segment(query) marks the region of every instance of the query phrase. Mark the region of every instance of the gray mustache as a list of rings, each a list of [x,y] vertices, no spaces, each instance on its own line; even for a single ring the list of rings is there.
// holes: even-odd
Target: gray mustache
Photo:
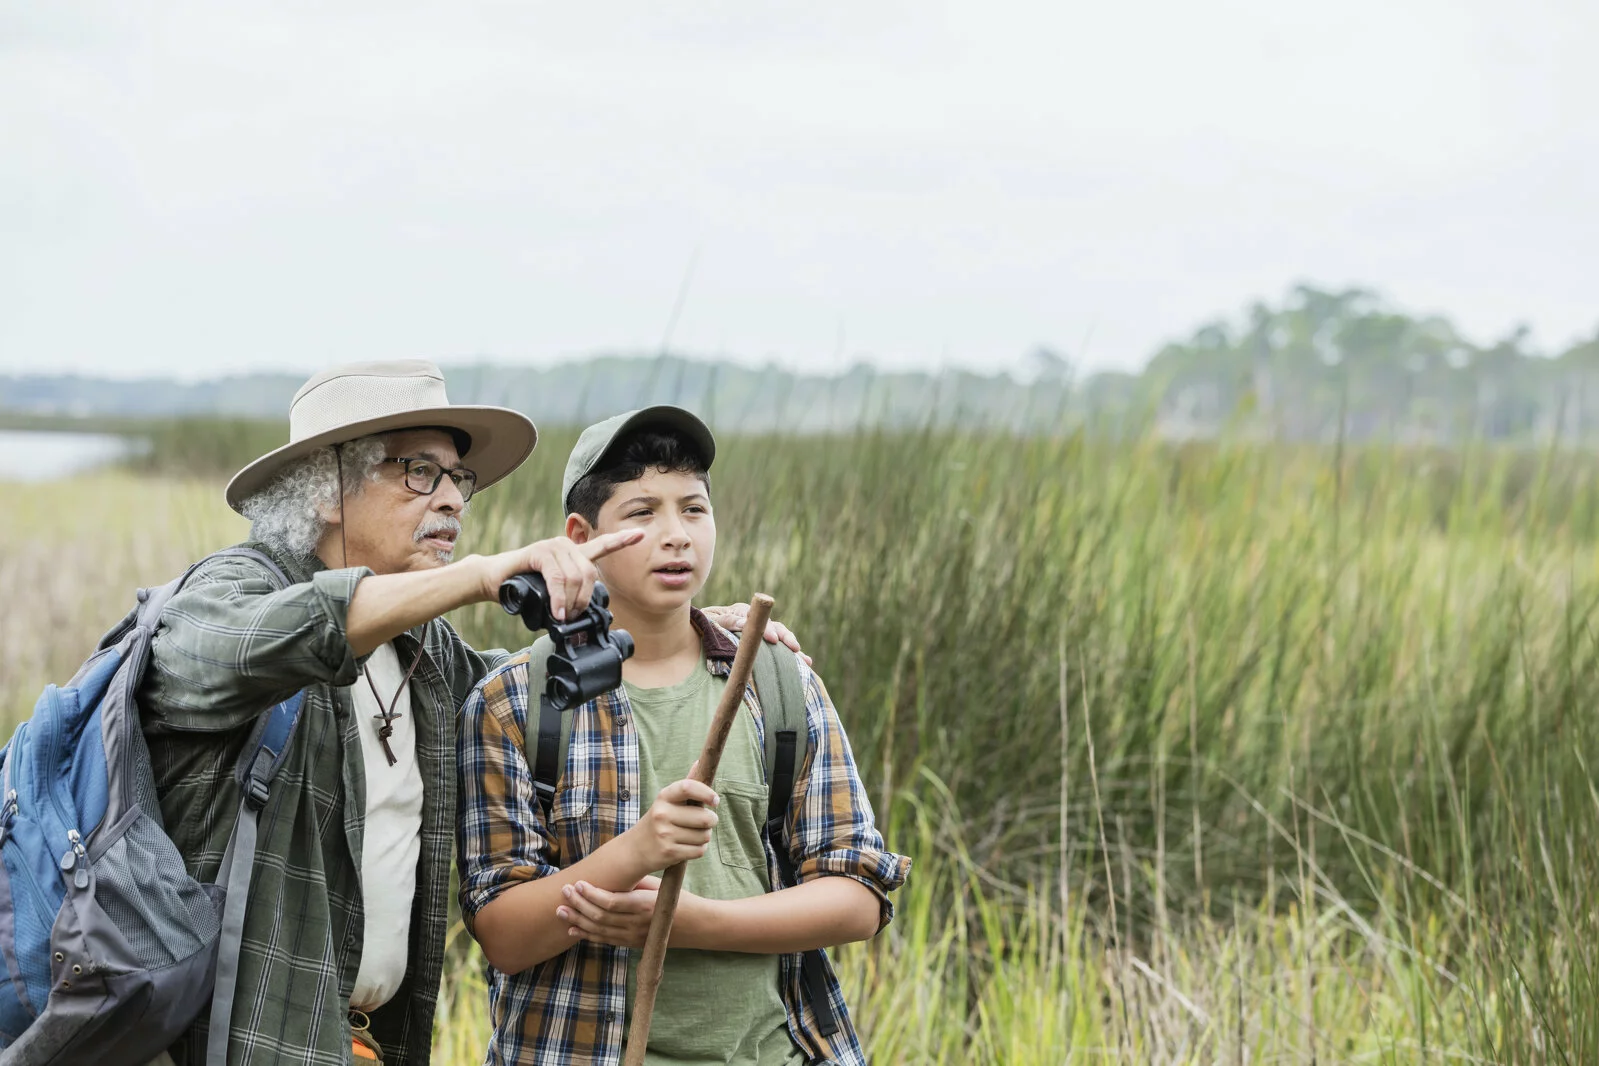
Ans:
[[[459,519],[453,516],[431,517],[423,522],[414,533],[413,540],[418,542],[436,533],[443,532],[452,532],[458,537],[462,531],[462,524]]]

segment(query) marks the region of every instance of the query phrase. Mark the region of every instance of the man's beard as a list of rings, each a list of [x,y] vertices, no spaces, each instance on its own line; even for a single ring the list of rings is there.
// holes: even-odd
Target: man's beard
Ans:
[[[444,532],[451,532],[458,538],[462,531],[462,524],[458,517],[447,515],[430,516],[417,528],[413,536],[414,541],[419,543],[435,533]],[[448,550],[434,549],[435,555],[441,563],[449,563],[453,556],[453,547]]]

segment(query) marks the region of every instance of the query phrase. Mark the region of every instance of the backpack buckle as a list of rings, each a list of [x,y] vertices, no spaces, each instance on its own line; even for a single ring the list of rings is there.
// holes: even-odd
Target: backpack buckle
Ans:
[[[544,820],[548,823],[551,813],[557,789],[553,783],[535,778],[533,784],[535,793],[535,797]],[[548,825],[545,832],[549,832]]]
[[[269,749],[262,748],[257,753],[244,784],[244,792],[245,800],[252,810],[259,811],[265,806],[268,798],[275,756]]]

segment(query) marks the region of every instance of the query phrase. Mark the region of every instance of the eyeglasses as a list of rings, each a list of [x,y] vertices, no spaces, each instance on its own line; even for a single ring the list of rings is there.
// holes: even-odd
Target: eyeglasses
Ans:
[[[435,461],[423,458],[405,457],[396,457],[382,459],[381,462],[404,464],[406,488],[421,495],[430,495],[435,492],[444,477],[448,476],[459,492],[464,503],[471,498],[476,488],[477,476],[475,472],[461,467],[447,470]]]

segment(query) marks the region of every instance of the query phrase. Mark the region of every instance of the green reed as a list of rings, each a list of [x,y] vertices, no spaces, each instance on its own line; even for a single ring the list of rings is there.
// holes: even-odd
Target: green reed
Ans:
[[[838,953],[856,1011],[881,1061],[1384,1061],[1592,1062],[1599,1047],[1599,964],[1593,900],[1599,897],[1595,609],[1599,604],[1599,502],[1591,459],[1558,453],[1279,448],[1244,441],[1195,445],[927,432],[724,439],[713,478],[720,543],[707,603],[773,593],[780,617],[800,633],[843,716],[890,842],[917,860],[896,921],[877,941]],[[163,580],[196,554],[242,535],[244,524],[221,507],[219,482],[122,476],[22,492],[23,525],[0,534],[0,576],[11,601],[36,605],[5,624],[3,710],[15,721],[44,680],[61,678],[123,609],[132,585]],[[546,428],[531,464],[474,502],[462,551],[487,551],[558,532],[557,481],[573,432]],[[485,1036],[478,962],[461,942],[439,1031],[448,1062],[470,1061]],[[452,618],[474,644],[499,647],[526,637],[492,604]],[[204,468],[175,444],[151,452],[182,471]]]

